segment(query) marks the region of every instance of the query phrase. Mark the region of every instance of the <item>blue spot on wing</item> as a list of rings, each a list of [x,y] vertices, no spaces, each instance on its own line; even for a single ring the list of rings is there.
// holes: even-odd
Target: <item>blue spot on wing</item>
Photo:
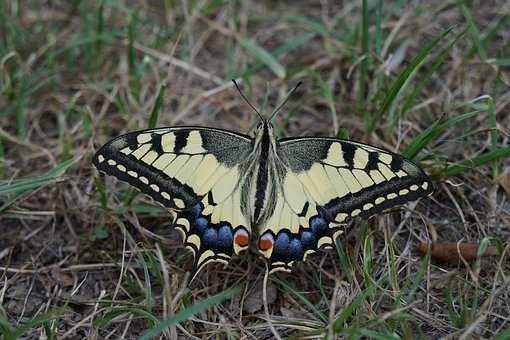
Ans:
[[[205,217],[201,216],[202,217],[198,217],[195,221],[195,230],[194,230],[200,237],[205,232],[207,228],[209,223],[207,219]]]
[[[276,260],[280,260],[285,259],[288,255],[288,248],[290,244],[290,239],[286,232],[280,232],[277,237],[274,243],[273,248],[273,252],[272,257],[276,258]]]
[[[216,229],[212,228],[208,228],[204,233],[202,237],[202,249],[212,249],[210,250],[216,249],[217,244],[218,240],[218,233]]]
[[[289,250],[289,258],[292,260],[298,261],[302,260],[303,256],[304,253],[302,244],[300,240],[296,238],[291,240],[288,248]]]
[[[308,231],[305,231],[301,232],[301,243],[304,248],[309,249],[315,249],[317,244],[317,239],[312,232]]]
[[[328,234],[329,230],[328,228],[328,224],[325,219],[321,217],[315,216],[310,219],[310,227],[312,232],[318,237],[324,236]]]
[[[193,206],[190,210],[190,212],[192,215],[192,216],[196,218],[196,217],[200,216],[200,214],[202,211],[203,210],[202,205],[201,203],[197,203],[197,204]]]
[[[218,233],[218,242],[217,246],[219,251],[225,253],[230,253],[230,251],[228,251],[232,248],[233,242],[233,235],[232,230],[229,225],[224,225],[219,228]]]

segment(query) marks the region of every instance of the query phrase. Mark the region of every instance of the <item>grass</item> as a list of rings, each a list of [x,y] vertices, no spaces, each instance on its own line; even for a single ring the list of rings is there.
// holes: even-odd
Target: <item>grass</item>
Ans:
[[[502,0],[482,7],[471,1],[455,1],[444,4],[370,1],[276,3],[271,5],[253,1],[229,2],[216,0],[143,2],[132,5],[115,0],[40,1],[30,6],[18,1],[0,2],[0,276],[0,331],[5,339],[45,336],[49,338],[211,338],[334,337],[383,339],[448,337],[510,339],[510,311],[508,250],[510,199],[498,182],[508,171],[510,55],[508,4]],[[265,267],[258,255],[250,253],[235,259],[228,266],[208,265],[191,286],[186,287],[192,257],[183,248],[166,212],[128,186],[96,173],[91,164],[91,155],[111,137],[136,129],[169,125],[205,125],[247,132],[257,119],[230,84],[234,77],[257,108],[264,102],[266,116],[300,80],[304,83],[274,120],[279,136],[316,135],[346,137],[398,151],[422,164],[438,185],[433,197],[355,225],[336,243],[336,249],[310,258],[291,273],[269,276],[266,310],[252,305],[262,299],[256,287],[263,279]],[[478,242],[480,255],[490,243],[498,247],[498,256],[453,266],[419,254],[415,249],[420,242],[434,240]]]

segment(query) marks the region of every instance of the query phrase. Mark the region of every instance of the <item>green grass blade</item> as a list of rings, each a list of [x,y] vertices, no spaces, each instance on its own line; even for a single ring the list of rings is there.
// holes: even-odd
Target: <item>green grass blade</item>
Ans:
[[[35,189],[45,185],[51,182],[64,173],[70,167],[75,163],[75,160],[71,159],[61,163],[54,168],[43,174],[38,176],[24,179],[9,181],[0,181],[0,195],[3,195],[11,193],[18,193],[27,191]]]
[[[143,309],[139,308],[125,307],[116,308],[106,313],[101,317],[94,320],[93,322],[93,326],[99,327],[108,325],[116,318],[122,315],[126,314],[130,314],[134,315],[139,316],[148,320],[152,324],[150,325],[155,325],[159,321],[156,316],[149,312]]]
[[[454,37],[446,47],[432,60],[432,64],[426,71],[422,78],[414,88],[412,92],[406,98],[402,106],[401,112],[401,116],[409,110],[410,110],[416,99],[418,95],[427,84],[431,80],[432,76],[443,63],[456,43],[465,33],[467,29],[465,29]]]
[[[163,95],[166,88],[166,86],[164,85],[160,85],[158,91],[158,92],[154,106],[150,116],[149,121],[148,127],[151,129],[155,128],[158,124],[160,116],[162,104],[163,102]]]
[[[506,66],[506,67],[510,66],[510,58],[506,59],[507,58],[495,58],[493,59],[488,59],[487,62],[494,65],[502,66]]]
[[[285,21],[299,23],[309,30],[318,33],[323,36],[327,36],[329,35],[328,28],[321,22],[311,18],[309,17],[296,15],[294,16],[286,16],[282,19]]]
[[[275,58],[275,59],[300,46],[304,44],[316,36],[316,34],[309,32],[305,32],[290,39],[285,43],[279,46],[269,53]],[[251,76],[255,74],[259,69],[263,67],[264,64],[262,62],[258,62],[251,66],[238,77],[246,78]]]
[[[497,120],[497,115],[494,100],[492,97],[489,97],[488,102],[488,110],[489,126],[491,130],[490,134],[491,140],[491,150],[497,150],[498,139]],[[499,171],[499,166],[498,162],[494,162],[492,166],[493,178],[495,180],[497,179]]]
[[[155,128],[158,124],[160,116],[163,99],[163,95],[167,85],[160,85],[158,90],[158,94],[152,111],[150,117],[149,116],[148,128]],[[132,202],[138,195],[141,192],[135,189],[130,189],[123,200],[123,204],[125,207],[130,206]]]
[[[450,166],[441,173],[442,176],[449,177],[457,176],[465,171],[470,170],[488,163],[497,161],[502,158],[510,156],[510,147],[502,147],[504,148],[499,148],[481,155],[473,157],[469,159],[460,162],[454,165]]]
[[[246,38],[242,37],[238,37],[239,43],[247,50],[255,56],[258,60],[264,64],[275,73],[275,75],[282,79],[286,77],[286,70],[277,60],[274,56],[265,49],[258,45],[254,42]]]
[[[238,287],[220,293],[199,302],[191,306],[184,309],[172,316],[166,319],[159,322],[152,328],[141,337],[140,340],[146,340],[151,339],[157,336],[161,333],[166,329],[183,321],[195,314],[205,310],[210,307],[218,304],[225,300],[230,298],[239,293],[242,290]]]
[[[96,35],[98,36],[102,36],[104,31],[104,0],[101,0],[99,5],[98,7],[97,16]],[[98,56],[101,52],[102,46],[103,41],[99,38],[96,42],[95,51]]]
[[[415,275],[409,287],[407,297],[406,295],[405,301],[406,305],[409,305],[412,301],[419,287],[422,283],[423,282],[423,278],[427,270],[428,266],[430,262],[430,254],[428,253],[422,260],[417,274]]]
[[[16,339],[19,338],[28,331],[33,329],[49,321],[62,317],[68,309],[67,307],[58,307],[38,315],[27,321],[17,328],[16,328],[12,334],[12,339]]]
[[[348,129],[344,127],[340,127],[336,135],[336,138],[343,139],[349,139],[349,133]]]
[[[349,282],[353,282],[354,280],[353,266],[350,262],[348,257],[345,251],[339,238],[335,241],[335,247],[340,263],[342,271],[346,276]]]
[[[426,44],[400,74],[393,83],[384,99],[380,109],[375,114],[370,121],[368,127],[369,132],[373,132],[375,128],[382,118],[388,113],[391,106],[406,85],[426,58],[443,38],[451,32],[452,28],[451,27]]]
[[[463,14],[465,19],[468,24],[468,28],[473,40],[473,42],[479,55],[481,60],[485,62],[487,59],[487,51],[483,45],[483,41],[481,37],[480,33],[473,19],[472,15],[470,11],[463,0],[459,0],[458,2]]]
[[[366,99],[366,94],[368,86],[367,81],[367,74],[369,62],[369,32],[368,5],[367,0],[362,0],[362,17],[361,28],[362,26],[361,47],[363,56],[360,63],[359,72],[359,82],[358,99],[358,103],[365,103]],[[363,114],[365,123],[367,124],[370,118],[367,110],[363,108]]]
[[[321,311],[316,306],[294,287],[288,283],[280,279],[276,278],[272,278],[272,280],[281,286],[297,298],[311,311],[319,318],[324,322],[327,323],[328,319],[328,317]]]
[[[505,329],[507,330],[503,330],[497,334],[494,338],[494,340],[506,340],[510,339],[510,329]]]
[[[6,318],[2,315],[0,315],[0,334],[3,334],[5,340],[15,339],[14,336],[14,330],[8,322]]]
[[[322,78],[319,72],[318,72],[312,70],[308,72],[314,77],[316,82],[319,87],[321,95],[327,102],[329,106],[330,110],[331,118],[333,122],[333,127],[337,127],[337,113],[335,104],[336,100],[331,88]],[[334,131],[335,135],[338,134],[338,131]]]
[[[458,327],[460,323],[460,315],[456,309],[454,305],[453,294],[453,290],[454,278],[452,277],[447,280],[449,280],[447,285],[445,289],[445,301],[447,305],[447,309],[449,317],[452,322],[455,326],[456,327]]]
[[[403,149],[402,154],[405,157],[409,159],[414,159],[419,152],[425,147],[434,139],[438,137],[442,132],[448,128],[463,122],[464,121],[475,116],[481,112],[483,112],[478,110],[465,113],[449,118],[446,120],[441,119],[435,122],[412,140],[407,147]]]
[[[376,283],[372,283],[360,294],[353,299],[353,300],[342,312],[335,320],[334,323],[333,328],[336,333],[342,332],[344,329],[343,325],[350,316],[354,313],[367,297],[371,295],[376,287]]]

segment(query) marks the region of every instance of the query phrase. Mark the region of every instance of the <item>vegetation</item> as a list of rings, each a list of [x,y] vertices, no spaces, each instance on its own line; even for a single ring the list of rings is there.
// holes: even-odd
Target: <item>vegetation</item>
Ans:
[[[323,1],[120,1],[116,0],[28,1],[0,1],[0,330],[6,340],[26,337],[147,338],[159,337],[212,338],[332,337],[388,339],[401,338],[510,338],[509,248],[510,230],[509,113],[510,105],[510,8],[507,1],[477,2],[464,0],[443,2]],[[232,86],[231,79],[237,79],[252,102],[259,107],[268,93],[265,113],[269,114],[294,85],[304,82],[275,121],[280,136],[317,135],[350,138],[398,151],[421,163],[438,184],[435,196],[352,226],[335,250],[314,257],[290,274],[270,275],[264,287],[265,263],[253,252],[234,259],[229,266],[209,265],[188,288],[187,282],[191,256],[183,250],[179,235],[171,227],[169,214],[126,185],[98,174],[90,162],[95,150],[112,137],[135,129],[171,125],[205,125],[247,132],[257,119]],[[419,243],[434,241],[479,243],[478,256],[491,245],[497,248],[496,256],[449,264],[417,252]]]

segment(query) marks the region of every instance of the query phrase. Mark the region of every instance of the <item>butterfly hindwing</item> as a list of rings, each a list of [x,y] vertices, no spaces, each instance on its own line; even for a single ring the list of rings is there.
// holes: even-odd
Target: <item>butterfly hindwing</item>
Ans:
[[[428,176],[417,166],[400,155],[378,148],[356,142],[327,138],[305,138],[281,139],[278,150],[278,157],[283,164],[283,176],[279,177],[280,194],[277,198],[274,215],[264,226],[260,227],[259,251],[270,260],[272,270],[289,270],[294,262],[305,260],[306,256],[321,248],[330,247],[342,232],[347,222],[356,217],[367,218],[386,209],[430,194],[433,190],[433,185]]]
[[[234,254],[246,249],[251,231],[248,222],[241,212],[239,181],[240,174],[239,164],[250,151],[250,141],[248,137],[223,130],[193,127],[154,129],[134,132],[118,137],[103,146],[95,155],[93,161],[97,169],[114,176],[136,187],[164,206],[176,212],[176,228],[182,233],[186,246],[194,253],[194,271],[195,275],[207,263],[214,261],[226,262]]]

